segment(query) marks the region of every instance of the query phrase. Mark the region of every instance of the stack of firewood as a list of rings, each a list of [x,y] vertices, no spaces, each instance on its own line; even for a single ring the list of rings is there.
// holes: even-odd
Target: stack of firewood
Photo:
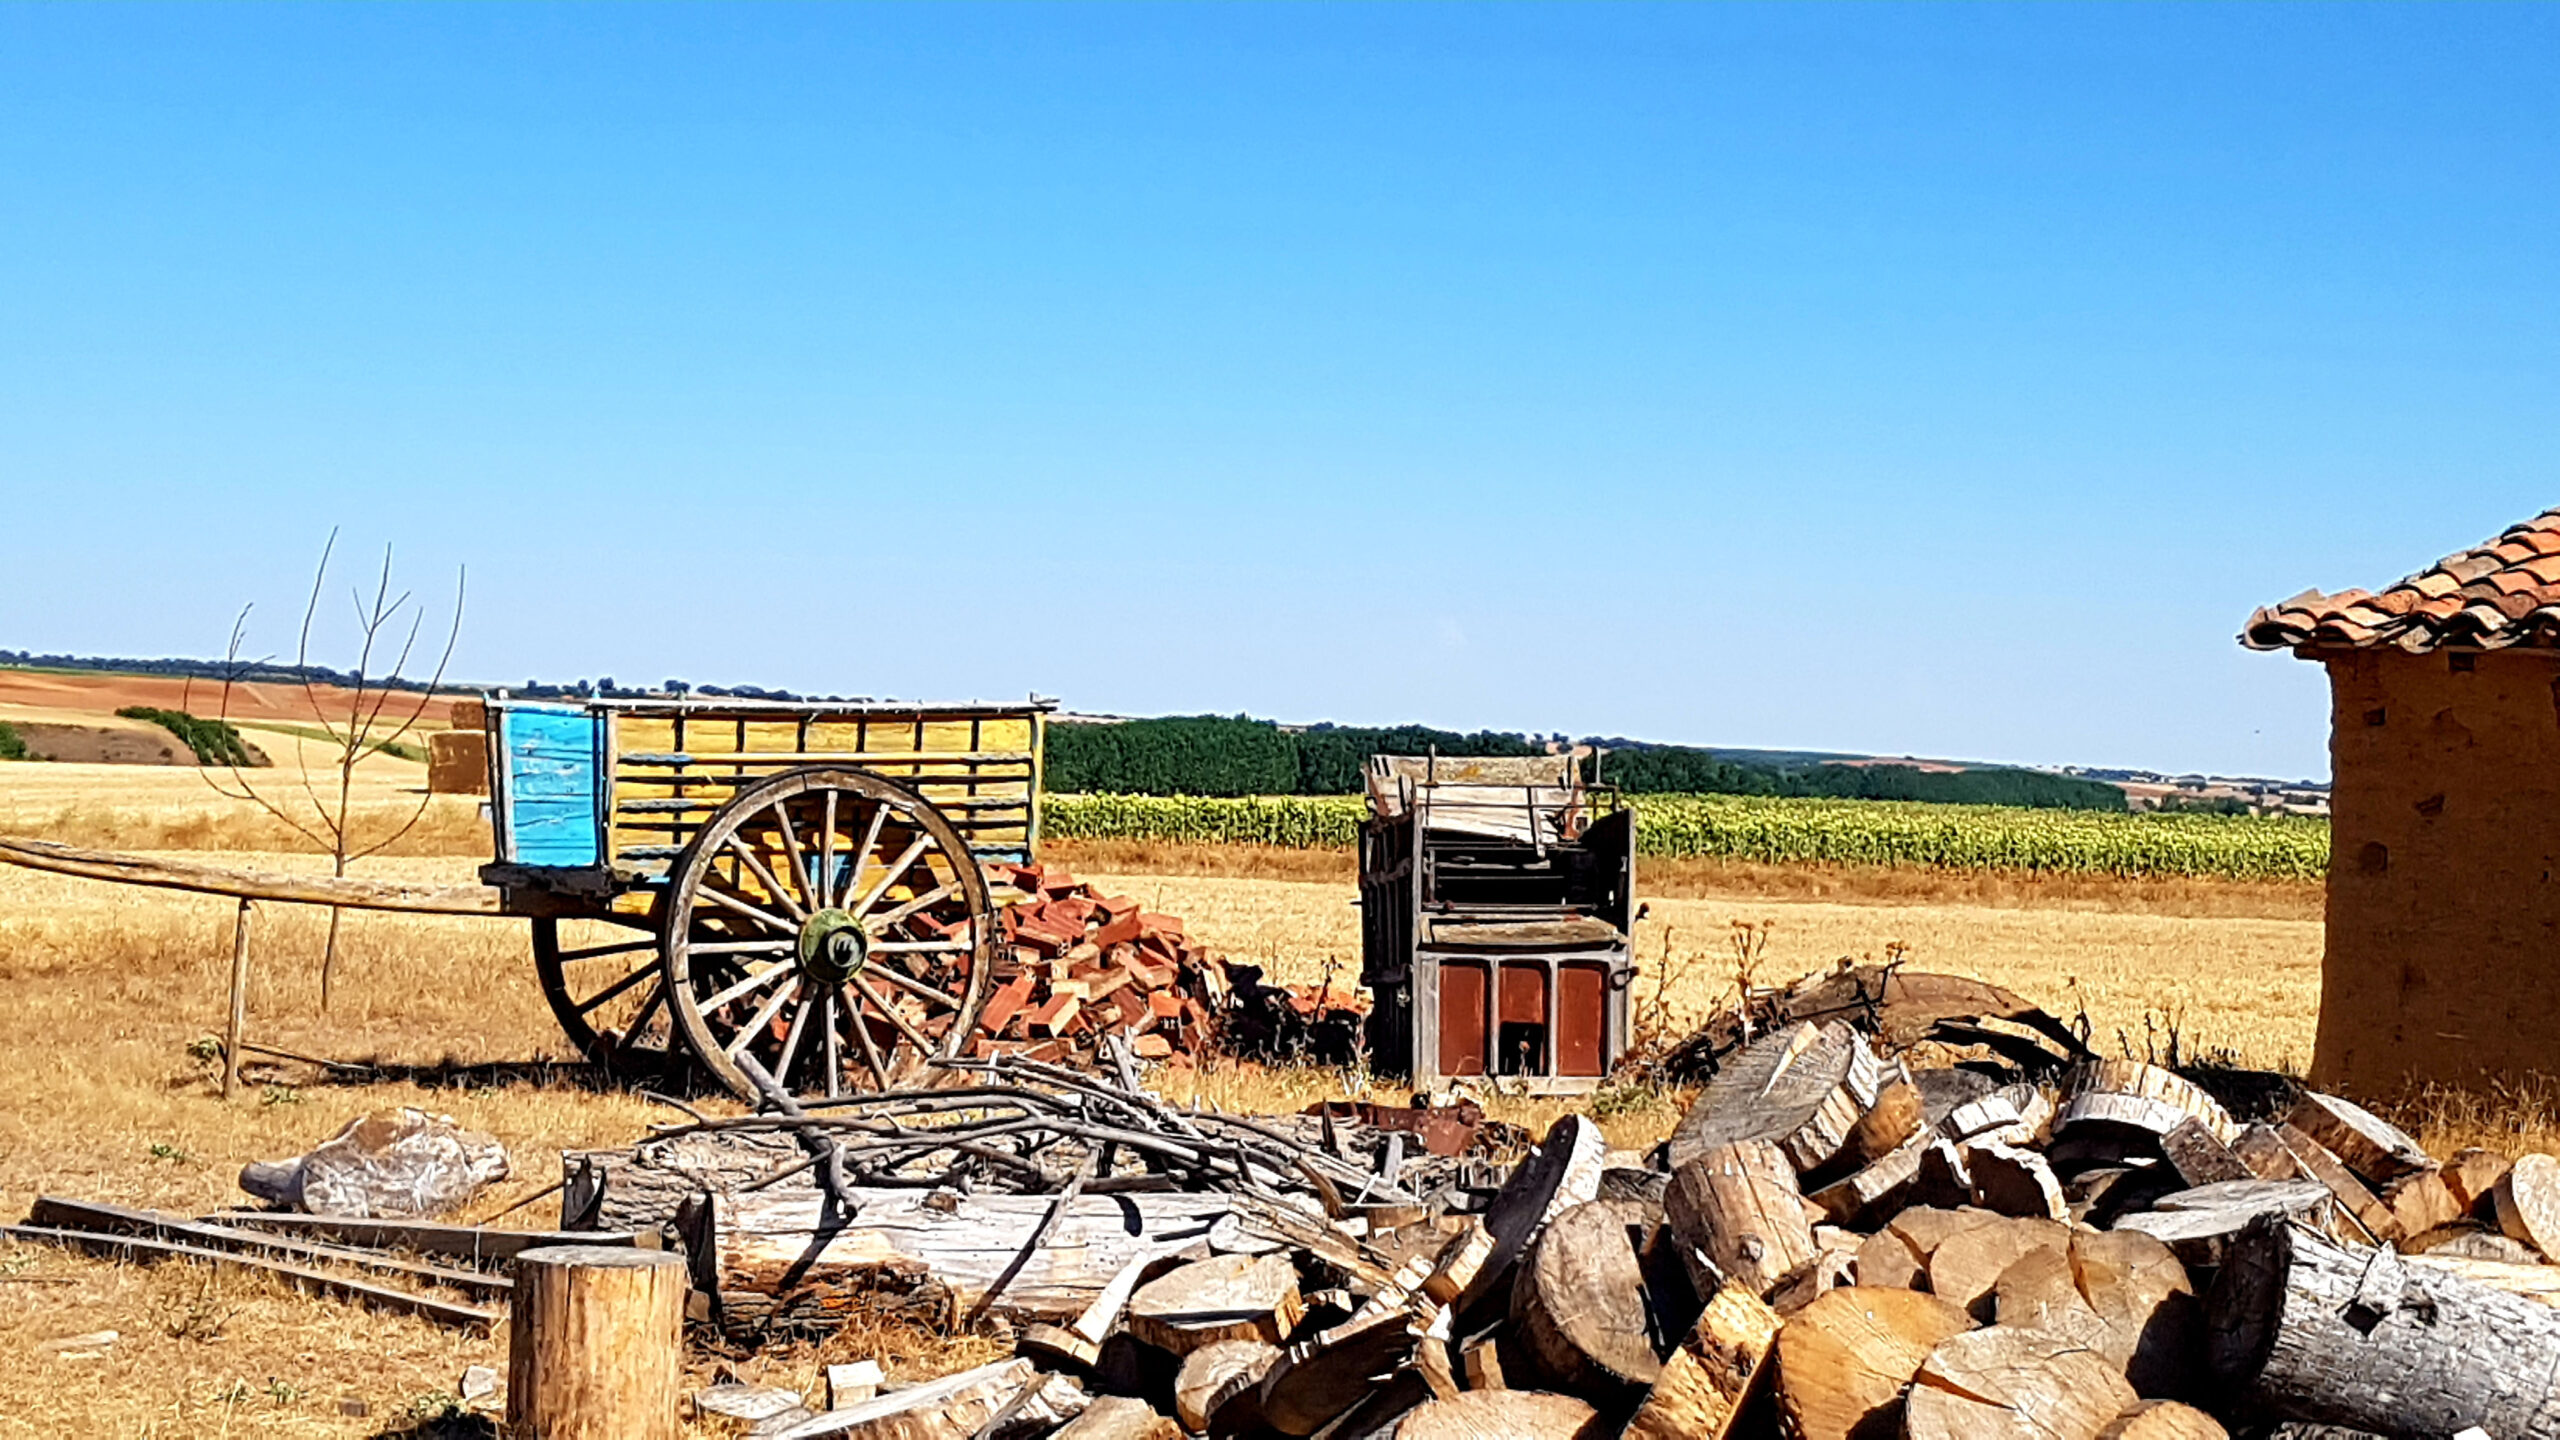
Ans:
[[[1091,1057],[1105,1036],[1124,1036],[1137,1059],[1184,1066],[1220,1047],[1250,1056],[1308,1057],[1337,1063],[1350,1057],[1366,1007],[1353,992],[1334,986],[1278,986],[1263,982],[1261,970],[1211,957],[1186,936],[1180,918],[1146,911],[1134,898],[1102,895],[1057,865],[998,863],[988,867],[1006,954],[998,964],[970,1054],[980,1059],[1006,1053],[1049,1062]]]
[[[1591,1119],[1568,1115],[1506,1175],[1484,1175],[1486,1156],[1438,1157],[1493,1134],[1490,1124],[1429,1144],[1457,1115],[1326,1106],[1292,1118],[1177,1111],[1145,1093],[1113,1045],[1103,1075],[999,1061],[943,1090],[695,1127],[584,1171],[675,1215],[712,1315],[736,1333],[829,1326],[892,1293],[945,1323],[1011,1323],[1022,1357],[996,1392],[965,1403],[888,1396],[786,1433],[905,1440],[920,1436],[1211,1437],[1720,1437],[2191,1440],[2289,1422],[2384,1436],[2560,1437],[2560,1158],[2431,1155],[2385,1120],[2336,1097],[2088,1053],[2072,1032],[2015,1016],[1915,1023],[1890,1008],[1752,1028],[1730,1047],[1670,1139],[1647,1154],[1610,1149]],[[681,1146],[761,1138],[764,1153],[682,1162]],[[1037,1421],[997,1416],[1008,1395],[1067,1396]],[[653,1217],[606,1203],[601,1219],[645,1229]],[[832,1195],[816,1179],[832,1165],[853,1182]],[[1953,1003],[1914,983],[1910,1002]]]

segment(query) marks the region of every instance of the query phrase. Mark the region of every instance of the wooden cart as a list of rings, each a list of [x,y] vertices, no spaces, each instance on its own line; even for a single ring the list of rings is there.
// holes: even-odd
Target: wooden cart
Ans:
[[[481,872],[510,913],[530,917],[540,986],[569,1038],[594,1060],[625,1066],[694,1062],[732,1092],[752,1098],[768,1076],[795,1094],[824,1096],[892,1086],[929,1059],[958,1056],[971,1036],[1001,939],[983,868],[988,860],[1028,861],[1038,838],[1042,742],[1049,705],[804,704],[720,699],[599,700],[560,704],[501,695],[484,703],[496,859]]]

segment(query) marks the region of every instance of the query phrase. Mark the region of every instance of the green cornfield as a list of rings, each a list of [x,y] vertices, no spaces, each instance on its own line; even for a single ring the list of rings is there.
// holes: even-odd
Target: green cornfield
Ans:
[[[1636,796],[1639,854],[1667,858],[1712,857],[1758,862],[2027,871],[2149,877],[2315,880],[2325,875],[2330,849],[2329,825],[2319,818],[2114,813],[1883,801],[1702,795]],[[1043,798],[1043,833],[1060,839],[1124,839],[1174,843],[1263,844],[1294,848],[1350,848],[1366,811],[1359,797],[1194,798],[1103,795],[1050,795]]]

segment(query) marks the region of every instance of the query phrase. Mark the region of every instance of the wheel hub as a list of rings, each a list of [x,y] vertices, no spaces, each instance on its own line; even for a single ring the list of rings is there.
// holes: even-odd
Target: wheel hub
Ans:
[[[868,961],[870,940],[858,921],[842,909],[828,908],[816,912],[802,925],[797,944],[797,959],[801,971],[828,986],[841,985],[860,973]]]

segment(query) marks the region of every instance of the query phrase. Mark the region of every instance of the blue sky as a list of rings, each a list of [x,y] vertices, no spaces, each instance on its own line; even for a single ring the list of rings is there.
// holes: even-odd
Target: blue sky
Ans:
[[[112,7],[0,7],[0,647],[124,654],[216,654],[236,606],[255,600],[252,646],[289,652],[307,569],[333,524],[357,554],[390,541],[422,590],[471,568],[459,672],[491,681],[609,675],[945,698],[1052,693],[1078,708],[1558,730],[1711,743],[2302,775],[2325,774],[2325,691],[2316,669],[2233,645],[2249,608],[2305,587],[2383,583],[2557,502],[2560,9],[2477,7]]]

